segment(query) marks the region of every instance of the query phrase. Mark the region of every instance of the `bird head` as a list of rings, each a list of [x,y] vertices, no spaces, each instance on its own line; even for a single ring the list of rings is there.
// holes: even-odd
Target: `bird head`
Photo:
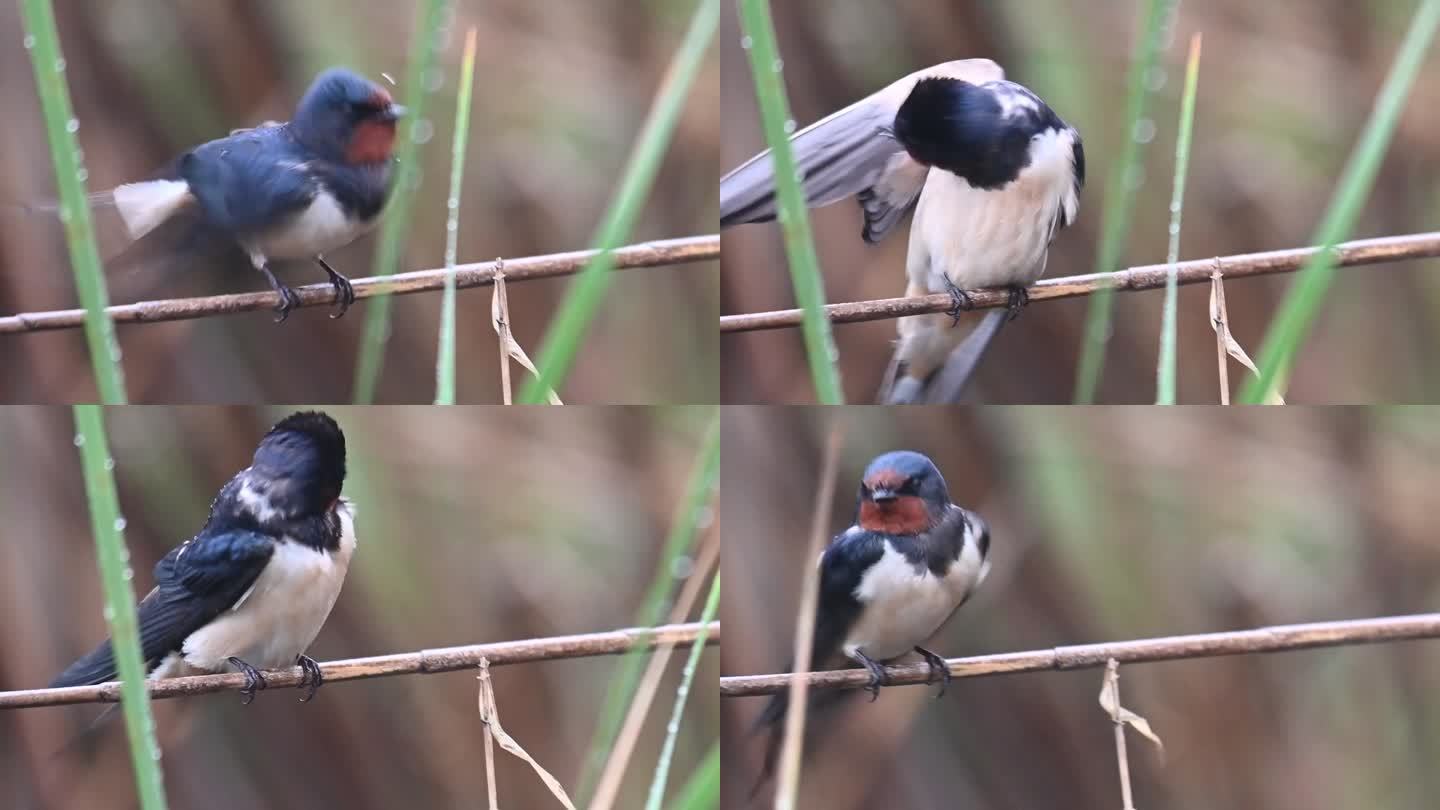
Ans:
[[[251,467],[246,472],[246,485],[265,501],[264,507],[287,516],[317,515],[331,510],[339,499],[346,472],[346,452],[343,432],[331,417],[321,412],[294,413],[275,425],[261,440],[255,452]]]
[[[929,77],[918,80],[898,111],[892,129],[895,138],[917,162],[956,174],[978,189],[997,190],[1013,182],[1026,169],[1053,150],[1066,152],[1064,165],[1073,165],[1077,190],[1083,183],[1084,163],[1077,133],[1037,96],[1019,84],[1002,80],[976,84],[955,78]]]
[[[352,165],[365,165],[385,162],[391,159],[396,135],[397,120],[407,111],[395,103],[386,89],[348,69],[334,68],[322,73],[316,78],[300,102],[292,126],[300,141],[329,159]]]
[[[865,470],[859,490],[859,506],[856,522],[862,529],[887,534],[915,534],[923,532],[934,526],[948,507],[950,500],[944,479],[928,457],[914,451],[896,451],[881,455],[872,461]]]

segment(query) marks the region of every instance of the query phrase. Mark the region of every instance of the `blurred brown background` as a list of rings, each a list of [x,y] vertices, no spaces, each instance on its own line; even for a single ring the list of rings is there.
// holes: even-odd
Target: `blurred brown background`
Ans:
[[[634,626],[713,408],[459,409],[376,407],[331,410],[346,432],[350,470],[344,492],[357,503],[360,545],[340,599],[310,653],[321,661],[465,644],[591,632]],[[172,808],[446,808],[484,805],[485,773],[474,671],[332,683],[304,706],[290,689],[261,692],[249,707],[232,692],[155,703]],[[70,410],[56,407],[0,409],[0,614],[0,690],[40,687],[105,635],[97,569]],[[213,496],[228,477],[247,465],[259,436],[290,409],[128,408],[106,412],[138,594],[150,589],[154,562],[201,527]],[[123,808],[136,806],[122,722],[110,722],[95,762],[53,754],[99,712],[95,705],[0,712],[0,805],[9,808]],[[493,670],[501,721],[507,730],[573,793],[603,699],[620,657],[600,657],[501,667]],[[616,807],[641,806],[679,681],[683,652],[670,661]],[[682,721],[670,783],[673,794],[718,735],[714,689],[693,689]],[[505,808],[559,806],[524,763],[497,750],[499,797]],[[696,683],[715,683],[716,654],[704,655]]]
[[[1212,0],[1181,5],[1150,107],[1155,136],[1144,149],[1145,170],[1124,265],[1165,261],[1178,110],[1188,38],[1203,31],[1204,47],[1181,242],[1181,259],[1307,246],[1392,61],[1416,2],[1385,0]],[[991,57],[1006,67],[1007,77],[1033,89],[1084,135],[1088,174],[1078,223],[1059,236],[1050,253],[1047,277],[1092,273],[1105,185],[1124,133],[1126,73],[1142,11],[1136,0],[969,2],[833,0],[790,0],[773,6],[793,116],[802,127],[922,67],[961,57]],[[1341,271],[1316,329],[1298,358],[1288,397],[1295,402],[1440,402],[1440,369],[1431,359],[1440,340],[1434,324],[1440,305],[1440,262],[1410,262]],[[1435,230],[1440,219],[1440,56],[1431,53],[1412,94],[1354,238]],[[970,398],[988,402],[1068,403],[1072,395],[1086,300],[1038,305],[1005,331],[977,376]],[[857,205],[846,201],[811,214],[829,301],[845,302],[903,295],[907,226],[876,248],[862,243]],[[721,340],[724,402],[813,402],[799,330],[727,336]],[[1113,332],[1097,402],[1153,402],[1162,292],[1117,294]],[[752,224],[724,232],[722,313],[761,311],[794,307],[778,227]],[[765,147],[733,3],[725,4],[721,29],[722,175]],[[1208,320],[1208,287],[1182,287],[1179,300],[1178,395],[1181,402],[1218,402],[1215,342]],[[848,401],[872,402],[895,335],[894,320],[835,327]],[[1233,332],[1254,355],[1291,275],[1227,283],[1227,300]],[[1248,372],[1232,364],[1232,382]]]
[[[446,207],[457,82],[465,30],[478,27],[478,50],[458,255],[463,263],[589,248],[652,98],[688,23],[693,4],[626,0],[461,0],[456,7],[426,110],[434,134],[421,146],[422,180],[401,270],[443,267]],[[190,3],[173,0],[126,0],[120,3],[56,3],[56,12],[92,191],[145,177],[193,145],[269,119],[287,120],[312,78],[323,68],[343,63],[377,79],[386,71],[402,86],[418,4],[330,0]],[[368,305],[362,303],[338,323],[317,308],[300,311],[280,327],[265,312],[119,329],[131,402],[351,402],[357,348]],[[562,395],[574,402],[716,402],[718,278],[715,262],[618,273]],[[35,86],[15,4],[0,7],[1,104],[7,111],[7,143],[0,164],[0,314],[77,307],[62,227],[51,217],[24,214],[19,205],[54,199],[53,178]],[[716,221],[718,56],[712,48],[632,239],[638,241],[713,233]],[[76,330],[0,339],[0,399],[15,402],[89,401],[95,397],[82,335]],[[433,402],[440,294],[399,296],[377,402]],[[500,402],[497,342],[490,323],[490,289],[460,291],[457,308],[458,394],[461,401]],[[179,277],[117,279],[112,302],[267,288],[254,271],[197,268]],[[508,296],[515,337],[534,355],[567,281],[558,279],[511,285]],[[336,268],[355,278],[371,275],[374,235],[329,256]],[[311,265],[279,272],[289,284],[313,283],[324,277]]]
[[[1295,409],[1240,413],[1218,409],[1090,408],[853,409],[838,415],[846,437],[829,529],[850,525],[859,475],[870,458],[890,449],[915,449],[929,454],[946,477],[953,500],[979,511],[992,526],[991,577],[929,646],[949,657],[1124,639],[1432,611],[1440,598],[1440,551],[1432,511],[1440,467],[1440,421],[1433,409]],[[1173,808],[1428,807],[1440,788],[1439,641],[1416,642],[1125,666],[1120,675],[1124,705],[1148,718],[1167,746],[1163,764],[1151,745],[1132,733],[1128,749],[1137,806]],[[942,700],[931,700],[936,687],[884,689],[874,705],[855,698],[834,712],[808,743],[801,808],[1096,808],[1120,806],[1111,721],[1098,705],[1102,669],[957,680]],[[788,659],[820,460],[826,413],[816,408],[727,407],[723,416],[722,521],[725,526],[722,674],[780,673]],[[723,698],[724,807],[739,809],[756,776],[763,741],[746,735],[765,698]]]

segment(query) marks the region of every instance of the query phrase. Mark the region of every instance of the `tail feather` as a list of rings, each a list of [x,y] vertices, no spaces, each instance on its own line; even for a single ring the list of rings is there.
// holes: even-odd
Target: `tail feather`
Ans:
[[[108,193],[123,221],[130,240],[138,240],[194,202],[196,198],[191,193],[188,183],[182,180],[159,179],[120,185]],[[104,202],[104,193],[100,199]]]
[[[981,321],[947,357],[943,366],[922,380],[905,373],[897,354],[886,373],[878,400],[882,404],[954,404],[959,402],[974,373],[999,331],[1010,318],[1005,310],[991,310]]]
[[[56,688],[74,686],[93,685],[115,680],[117,676],[111,641],[107,639],[90,652],[76,661],[59,675],[49,684],[48,688]]]
[[[761,771],[747,796],[747,802],[752,802],[761,790],[770,780],[774,774],[784,736],[784,719],[788,713],[790,693],[788,689],[775,693],[757,718],[750,733],[756,734],[769,729]],[[808,717],[812,718],[850,696],[850,692],[834,691],[809,692],[806,703]]]
[[[112,299],[122,301],[156,296],[183,294],[175,286],[195,284],[197,289],[213,290],[226,279],[244,278],[244,274],[232,272],[251,268],[248,258],[233,239],[209,226],[186,183],[169,175],[88,194],[87,197]],[[0,204],[0,216],[9,213],[54,219],[62,210],[58,202],[48,200],[8,205]],[[61,286],[68,282],[68,274],[36,281]]]

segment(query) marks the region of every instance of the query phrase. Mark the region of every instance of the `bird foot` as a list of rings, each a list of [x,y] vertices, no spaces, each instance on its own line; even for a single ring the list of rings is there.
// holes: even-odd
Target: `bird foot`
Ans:
[[[941,687],[935,696],[936,700],[943,697],[952,679],[952,675],[944,658],[933,652],[917,645],[913,649],[924,658],[929,669],[926,681],[927,685],[935,682],[938,677]]]
[[[277,314],[274,323],[282,323],[287,319],[291,310],[300,304],[300,299],[294,290],[283,284],[278,280],[267,264],[256,258],[256,267],[265,277],[274,292],[278,294],[281,300],[274,309]]]
[[[958,324],[961,313],[971,311],[974,305],[971,296],[952,282],[946,278],[947,291],[951,298],[953,304],[944,313],[952,319],[952,327]]]
[[[1007,308],[1008,314],[1007,321],[1013,321],[1028,304],[1030,297],[1027,287],[1017,285],[1008,288],[1008,293]]]
[[[309,702],[323,683],[324,678],[318,662],[307,656],[302,654],[297,656],[296,663],[303,671],[302,677],[297,687],[301,688],[308,687],[305,695],[300,698],[300,703]]]
[[[870,702],[874,702],[878,697],[879,687],[891,685],[891,679],[884,665],[870,658],[860,651],[856,651],[855,656],[868,671],[870,677],[864,689],[870,692],[871,696]]]
[[[300,304],[300,300],[298,295],[291,287],[280,285],[275,291],[280,294],[282,301],[275,306],[274,310],[277,314],[274,320],[275,323],[282,323],[287,320],[291,310]]]
[[[329,317],[334,320],[343,316],[356,299],[353,287],[348,278],[334,270],[322,256],[317,256],[316,260],[325,271],[335,292],[337,308]]]
[[[242,705],[248,705],[252,702],[257,691],[267,688],[267,683],[262,673],[251,665],[237,657],[232,656],[226,660],[244,674],[246,682],[240,693],[242,697]]]

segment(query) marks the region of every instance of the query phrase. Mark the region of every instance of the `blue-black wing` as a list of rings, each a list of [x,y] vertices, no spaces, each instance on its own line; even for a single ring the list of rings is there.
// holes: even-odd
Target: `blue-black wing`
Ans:
[[[185,638],[236,604],[255,582],[273,554],[274,540],[264,535],[242,529],[212,534],[202,534],[171,551],[155,567],[156,587],[139,603],[138,617],[142,651],[147,670],[152,669],[169,653],[178,650]],[[51,687],[97,684],[116,679],[116,670],[111,642],[107,639],[94,650],[74,663],[51,683]]]
[[[865,572],[884,555],[884,541],[880,536],[868,531],[854,529],[839,536],[825,552],[820,565],[820,581],[811,667],[815,669],[837,653],[844,638],[859,617],[861,606],[855,593]]]
[[[854,594],[865,572],[879,560],[884,552],[884,541],[875,534],[856,528],[837,536],[821,557],[820,576],[810,668],[813,672],[838,653],[846,635],[860,615],[861,604]],[[757,731],[768,726],[772,727],[761,772],[751,792],[752,799],[773,772],[782,736],[781,720],[788,709],[789,689],[773,694],[752,728]],[[847,693],[839,691],[811,691],[807,702],[814,711],[844,699]]]
[[[200,145],[180,159],[179,172],[200,204],[208,223],[223,231],[242,234],[254,232],[275,224],[275,218],[305,210],[319,191],[312,171],[301,156],[289,128],[283,124],[238,131],[230,136]]]

